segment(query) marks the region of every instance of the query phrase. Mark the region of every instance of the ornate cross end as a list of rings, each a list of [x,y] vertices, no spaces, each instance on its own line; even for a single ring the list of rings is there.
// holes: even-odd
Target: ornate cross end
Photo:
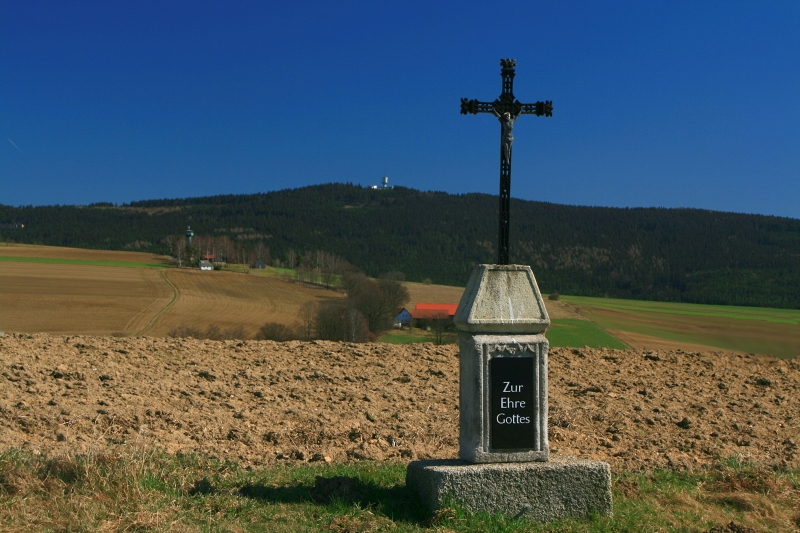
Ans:
[[[540,101],[533,104],[521,104],[522,111],[520,112],[523,114],[534,114],[538,116],[552,117],[553,107],[552,101],[546,101],[542,102]]]
[[[460,114],[477,114],[477,106],[478,102],[476,99],[470,100],[466,98],[461,98],[461,109]]]
[[[470,100],[466,98],[461,98],[461,109],[460,113],[463,114],[491,113],[493,109],[494,103],[486,102],[482,102],[475,99]]]

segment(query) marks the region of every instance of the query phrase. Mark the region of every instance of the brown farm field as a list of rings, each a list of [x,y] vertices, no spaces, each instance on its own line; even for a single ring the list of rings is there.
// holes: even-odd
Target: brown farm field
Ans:
[[[171,261],[168,257],[147,253],[120,251],[83,249],[75,248],[32,245],[27,245],[0,243],[0,257],[15,257],[57,259],[67,259],[101,261],[115,261],[154,264],[162,264],[166,267],[170,265]]]
[[[459,287],[429,284],[425,284],[413,282],[405,282],[404,284],[409,291],[410,299],[406,307],[408,309],[413,309],[417,303],[439,303],[444,304],[459,303],[464,290],[464,287]]]
[[[288,277],[248,274],[230,271],[201,272],[195,269],[168,268],[169,258],[146,253],[0,244],[0,331],[35,333],[163,337],[181,326],[205,332],[212,325],[221,331],[238,329],[238,336],[253,339],[264,322],[295,324],[300,306],[307,301],[320,302],[343,297],[343,293],[297,282]],[[581,319],[588,320],[634,349],[682,349],[686,351],[701,351],[709,348],[786,357],[800,353],[800,311],[631,301],[566,296],[559,301],[545,300],[550,317],[558,327],[567,327],[559,320]],[[462,287],[405,282],[411,298],[405,307],[412,310],[417,303],[458,303],[463,292]]]
[[[0,244],[0,331],[35,333],[165,337],[175,328],[186,327],[204,331],[211,325],[223,330],[241,327],[245,337],[254,338],[264,322],[295,323],[300,305],[308,301],[322,301],[344,297],[341,293],[295,282],[289,278],[224,271],[202,272],[195,269],[168,268],[169,258],[146,253]],[[438,303],[459,303],[464,288],[407,282],[410,298],[407,308],[413,309],[417,302]],[[581,318],[566,303],[546,301],[551,318]],[[146,266],[164,264],[165,268],[139,268],[135,264]],[[75,264],[68,261],[98,262],[102,264]],[[122,263],[126,266],[107,266],[108,262]],[[43,263],[36,260],[61,261]]]
[[[305,301],[321,301],[342,296],[335,292],[299,285],[284,279],[220,271],[206,272],[191,269],[155,268],[85,264],[26,262],[0,259],[0,331],[35,333],[108,335],[119,336],[167,336],[172,329],[184,326],[205,331],[211,324],[221,329],[241,327],[251,339],[265,322],[294,323],[299,308]],[[28,258],[50,260],[67,260],[152,264],[166,264],[165,258],[143,253],[26,246],[0,246],[0,258]]]
[[[2,262],[0,266],[0,330],[23,332],[74,333],[78,334],[115,335],[131,333],[141,330],[147,323],[150,317],[170,301],[173,293],[160,276],[158,270],[140,268],[57,264]]]
[[[174,328],[187,325],[204,330],[209,326],[215,325],[222,329],[243,327],[248,338],[254,338],[259,328],[266,322],[275,322],[291,325],[295,323],[300,306],[307,301],[322,301],[344,297],[341,293],[296,283],[287,279],[219,271],[207,272],[191,269],[172,269],[164,272],[165,277],[175,289],[176,299],[174,304],[160,314],[152,327],[140,333],[150,336],[164,337]]]

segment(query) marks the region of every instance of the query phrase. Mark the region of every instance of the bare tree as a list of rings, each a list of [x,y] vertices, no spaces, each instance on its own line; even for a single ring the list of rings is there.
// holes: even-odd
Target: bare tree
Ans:
[[[436,345],[440,345],[444,343],[445,333],[447,332],[450,321],[449,315],[444,311],[437,312],[433,318],[429,319],[430,327],[434,335],[434,342]]]
[[[235,262],[235,246],[232,240],[226,235],[221,238],[221,248],[225,263],[231,263]]]
[[[311,269],[307,264],[301,262],[297,267],[296,271],[297,275],[297,279],[300,281],[311,282],[312,278],[312,274]]]
[[[326,340],[356,342],[366,342],[369,332],[367,320],[360,311],[349,306],[345,303],[338,303],[333,305],[323,305],[319,307],[316,320],[316,332],[318,338]]]
[[[162,243],[166,246],[171,256],[174,252],[174,245],[176,237],[173,235],[167,235],[162,239]]]
[[[383,306],[392,313],[401,308],[409,301],[410,295],[407,288],[395,279],[389,278],[381,278],[377,281],[381,292],[382,302]]]
[[[183,266],[183,263],[186,259],[186,252],[188,247],[186,238],[184,236],[180,236],[173,241],[174,250],[174,256],[176,259],[179,268]]]
[[[397,281],[388,279],[381,279],[376,282],[359,273],[360,274],[345,274],[344,283],[348,296],[349,305],[362,313],[368,322],[369,331],[377,335],[390,328],[395,315],[395,311],[405,305],[410,297],[407,289]]]
[[[325,252],[320,252],[318,255],[318,261],[322,283],[325,284],[326,288],[330,288],[337,276],[340,276],[351,267],[348,262],[341,257],[337,255]]]
[[[302,333],[305,339],[309,340],[314,338],[314,336],[316,325],[316,320],[318,312],[318,305],[314,300],[310,300],[303,303],[300,307],[298,313],[298,317],[300,321]]]
[[[297,339],[297,334],[292,327],[280,323],[268,322],[261,327],[259,331],[259,338],[265,340],[270,340],[282,342]]]
[[[269,248],[265,245],[263,241],[257,241],[254,247],[254,253],[256,261],[262,261],[266,264],[269,264],[270,260],[270,255]]]
[[[346,311],[345,320],[346,327],[345,336],[347,341],[354,342],[363,342],[368,339],[369,332],[365,318],[358,310],[351,307],[348,307]]]

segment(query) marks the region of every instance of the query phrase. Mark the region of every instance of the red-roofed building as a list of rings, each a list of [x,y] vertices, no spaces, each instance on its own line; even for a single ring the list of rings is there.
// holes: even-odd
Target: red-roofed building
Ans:
[[[421,309],[417,308],[411,311],[411,315],[414,320],[429,319],[445,319],[452,318],[453,315],[448,314],[447,310],[437,309]]]
[[[458,306],[457,304],[445,304],[423,303],[417,303],[414,309],[410,311],[413,323],[416,327],[427,328],[431,325],[433,321],[445,320],[449,323],[445,329],[449,329]]]
[[[448,316],[454,316],[456,312],[458,304],[451,304],[429,303],[417,303],[414,310],[432,310],[443,311],[447,312]]]

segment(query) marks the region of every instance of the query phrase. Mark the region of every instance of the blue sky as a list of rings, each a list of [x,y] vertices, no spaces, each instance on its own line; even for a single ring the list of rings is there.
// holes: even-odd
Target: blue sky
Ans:
[[[800,2],[673,1],[547,2],[356,2],[54,1],[0,2],[0,203],[8,205],[78,204],[268,191],[336,181],[372,185],[388,174],[392,184],[453,193],[498,192],[499,124],[491,115],[459,115],[460,97],[494,100],[500,93],[499,58],[516,58],[515,94],[521,101],[554,100],[554,117],[521,116],[515,127],[512,197],[578,205],[686,207],[800,217]]]

